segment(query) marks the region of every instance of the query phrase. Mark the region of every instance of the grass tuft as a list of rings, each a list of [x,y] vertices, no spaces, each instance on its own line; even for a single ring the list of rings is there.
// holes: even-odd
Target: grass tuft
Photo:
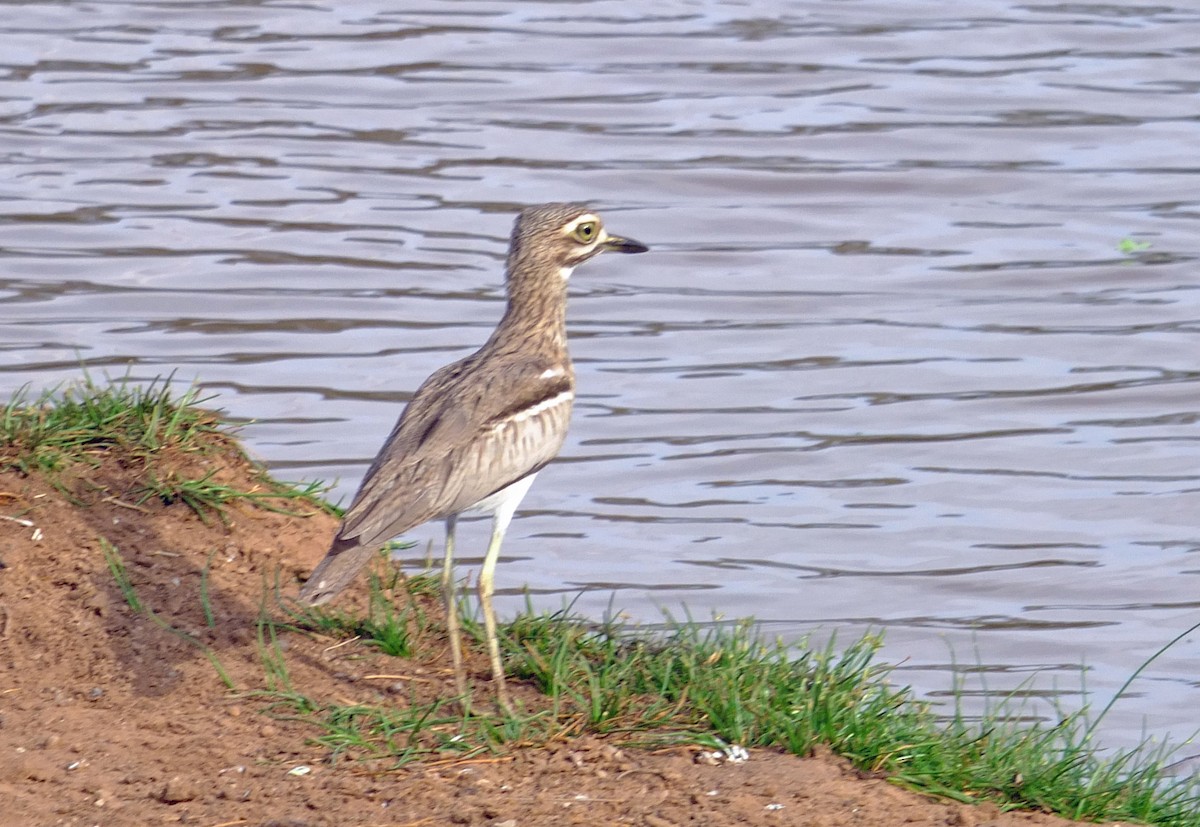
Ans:
[[[18,391],[0,410],[0,469],[14,469],[26,475],[40,475],[78,502],[71,488],[99,490],[128,505],[140,506],[151,500],[184,503],[207,523],[213,514],[226,521],[226,509],[237,501],[284,513],[335,512],[321,497],[328,488],[318,483],[292,484],[276,482],[249,461],[232,435],[233,426],[218,413],[203,407],[212,397],[201,397],[194,386],[175,396],[170,375],[140,386],[127,377],[98,386],[86,373],[83,380],[30,397],[28,386]],[[220,479],[213,458],[228,455],[254,469],[250,485],[236,484]],[[110,456],[135,473],[136,481],[129,490],[109,491],[113,475],[100,472]]]
[[[0,412],[0,463],[28,474],[39,473],[53,474],[77,463],[95,463],[105,451],[122,448],[139,454],[173,448],[189,449],[204,444],[204,439],[223,436],[223,424],[218,414],[199,407],[209,399],[200,397],[193,387],[175,400],[170,389],[170,379],[157,379],[145,386],[131,384],[127,379],[100,386],[87,376],[81,381],[47,390],[30,399],[28,386],[18,390]]]
[[[316,632],[331,637],[358,638],[389,657],[410,657],[414,655],[423,632],[429,628],[429,621],[424,605],[428,597],[438,593],[439,586],[436,578],[427,574],[407,578],[389,562],[390,549],[381,553],[378,569],[367,574],[369,600],[366,616],[330,607],[317,607],[294,604],[284,608],[293,628]]]

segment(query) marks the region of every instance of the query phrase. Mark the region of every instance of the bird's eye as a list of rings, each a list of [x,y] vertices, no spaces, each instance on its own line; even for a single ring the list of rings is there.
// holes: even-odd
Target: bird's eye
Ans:
[[[598,222],[594,221],[589,221],[578,224],[574,231],[574,237],[580,242],[585,244],[590,243],[596,238],[599,228]]]

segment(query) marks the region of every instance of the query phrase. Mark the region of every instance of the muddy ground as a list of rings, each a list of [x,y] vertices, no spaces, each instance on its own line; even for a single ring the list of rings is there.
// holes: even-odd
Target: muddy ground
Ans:
[[[1064,825],[1071,823],[1039,813],[1001,813],[991,804],[977,807],[930,799],[862,774],[831,754],[803,758],[755,749],[745,763],[705,763],[700,750],[686,747],[654,753],[623,746],[618,738],[581,737],[464,760],[451,756],[394,769],[375,761],[329,760],[329,751],[312,741],[318,731],[310,721],[273,718],[253,692],[266,686],[256,631],[265,589],[278,579],[290,594],[326,548],[337,523],[329,515],[289,516],[240,505],[229,510],[229,524],[202,520],[182,503],[136,502],[126,495],[133,484],[118,464],[89,479],[69,483],[80,504],[38,479],[0,472],[0,514],[31,524],[0,519],[0,823],[5,827],[190,824],[211,827],[267,827],[452,824],[533,827],[544,825],[787,825],[885,827],[906,825]],[[290,633],[282,640],[293,686],[310,697],[345,703],[397,704],[415,683],[427,694],[453,694],[447,651],[441,639],[425,640],[426,655],[401,662],[312,634]],[[119,550],[137,595],[164,623],[131,609],[104,557],[101,537]],[[221,478],[251,486],[249,469],[233,451],[215,459]],[[238,689],[227,689],[201,647],[163,626],[190,634],[216,656]],[[487,660],[476,654],[471,664],[477,685],[486,688]],[[205,617],[199,597],[205,570],[213,622]],[[528,707],[539,702],[535,691],[517,686],[517,698]]]

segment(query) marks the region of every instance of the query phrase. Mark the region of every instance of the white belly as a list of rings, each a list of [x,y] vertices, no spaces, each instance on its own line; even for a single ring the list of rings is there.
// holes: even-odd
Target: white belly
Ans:
[[[507,525],[516,509],[532,485],[538,473],[536,472],[526,476],[506,487],[497,491],[464,510],[461,514],[491,514],[497,522]]]

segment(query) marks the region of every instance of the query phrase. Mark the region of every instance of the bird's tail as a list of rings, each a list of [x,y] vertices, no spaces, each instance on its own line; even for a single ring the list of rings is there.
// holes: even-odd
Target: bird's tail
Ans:
[[[332,599],[349,585],[370,560],[375,551],[374,547],[361,545],[356,538],[345,539],[339,536],[334,541],[330,549],[311,574],[299,594],[299,599],[311,605],[320,605]]]

